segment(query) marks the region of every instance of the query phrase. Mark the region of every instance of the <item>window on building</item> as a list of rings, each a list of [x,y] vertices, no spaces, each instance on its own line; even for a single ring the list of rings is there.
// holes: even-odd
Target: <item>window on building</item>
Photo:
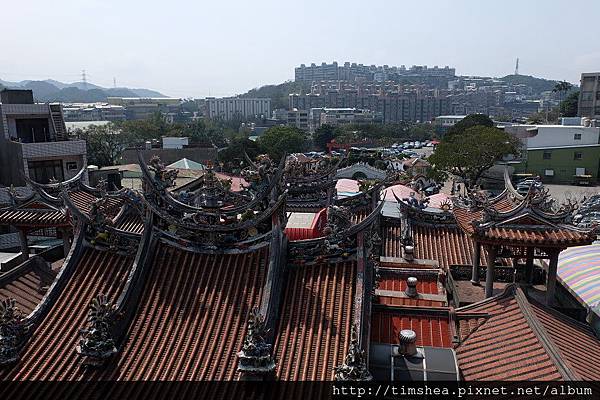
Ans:
[[[35,181],[39,183],[49,183],[51,179],[55,179],[59,181],[63,181],[64,179],[62,164],[62,160],[48,160],[46,161],[32,161],[28,162],[29,172],[29,177]]]
[[[582,137],[581,133],[575,133],[574,136],[574,140],[581,140],[581,135]]]
[[[549,150],[545,150],[543,153],[543,159],[546,159],[547,160],[552,158],[552,152]]]
[[[593,92],[589,91],[586,91],[582,93],[582,100],[584,101],[588,101],[593,99]]]
[[[69,170],[77,170],[77,162],[73,161],[68,161],[70,162],[66,162],[66,169]]]
[[[582,152],[574,152],[574,160],[581,160],[582,158]]]

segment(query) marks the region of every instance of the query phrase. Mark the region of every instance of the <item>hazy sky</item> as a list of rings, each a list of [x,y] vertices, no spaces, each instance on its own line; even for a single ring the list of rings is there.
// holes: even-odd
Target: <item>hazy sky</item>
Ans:
[[[89,82],[111,87],[115,76],[119,86],[152,88],[175,97],[193,96],[197,97],[233,95],[261,85],[293,79],[293,68],[301,63],[347,61],[366,64],[454,66],[457,74],[503,76],[513,72],[516,57],[520,57],[520,73],[578,82],[580,73],[600,70],[599,0],[434,0],[416,1],[394,0],[320,0],[316,1],[186,0],[33,0],[23,1],[3,0],[1,21],[3,36],[0,58],[0,80],[14,80],[51,78],[69,82],[81,80],[81,70],[86,69]]]

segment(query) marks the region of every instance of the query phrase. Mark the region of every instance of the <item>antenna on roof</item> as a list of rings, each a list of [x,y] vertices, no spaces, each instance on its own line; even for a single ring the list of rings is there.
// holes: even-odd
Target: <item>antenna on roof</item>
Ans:
[[[82,81],[84,88],[84,90],[87,90],[87,80],[86,71],[84,68],[82,71]]]
[[[514,75],[519,75],[519,59],[517,56],[515,70]]]

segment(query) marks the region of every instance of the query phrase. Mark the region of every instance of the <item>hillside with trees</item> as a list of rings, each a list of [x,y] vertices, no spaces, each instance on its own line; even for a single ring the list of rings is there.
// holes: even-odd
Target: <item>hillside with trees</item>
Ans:
[[[558,81],[545,79],[532,76],[524,75],[508,75],[499,79],[509,84],[523,84],[529,86],[533,89],[533,92],[538,94],[547,91],[552,91],[560,82]],[[570,90],[576,90],[578,87],[574,87]]]
[[[310,91],[310,84],[303,82],[287,81],[283,83],[275,85],[267,85],[257,88],[252,89],[245,93],[239,96],[242,97],[271,98],[271,108],[274,109],[282,108],[287,109],[289,104],[289,94],[294,93],[306,93]]]

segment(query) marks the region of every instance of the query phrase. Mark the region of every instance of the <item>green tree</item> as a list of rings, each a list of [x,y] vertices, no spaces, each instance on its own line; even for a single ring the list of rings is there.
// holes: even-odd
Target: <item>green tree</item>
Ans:
[[[116,165],[119,161],[124,150],[131,142],[131,137],[121,132],[112,122],[108,124],[100,126],[92,125],[86,128],[77,130],[75,134],[78,138],[86,141],[88,164],[100,167]]]
[[[560,114],[565,117],[573,117],[577,116],[578,110],[579,91],[575,91],[570,94],[561,102],[559,107],[560,109]]]
[[[494,127],[494,123],[487,115],[481,114],[470,114],[450,128],[445,136],[450,136],[463,133],[470,128],[477,126]]]
[[[330,125],[324,124],[315,130],[314,137],[314,143],[317,149],[324,151],[328,150],[327,149],[327,145],[331,140],[336,138],[336,132],[334,127]]]
[[[529,124],[533,124],[537,125],[542,124],[549,124],[558,123],[559,117],[559,111],[556,107],[547,111],[537,112],[532,114],[528,117],[527,121]]]
[[[487,170],[504,157],[510,155],[518,155],[521,143],[517,138],[501,130],[492,127],[480,126],[475,126],[465,130],[463,134],[447,136],[442,140],[428,160],[432,165],[432,177],[441,180],[446,180],[450,174],[463,178],[469,187],[473,187]]]
[[[408,138],[412,140],[423,141],[432,139],[434,136],[434,128],[432,124],[426,123],[416,123],[411,125],[408,129]]]
[[[262,152],[267,154],[274,160],[280,159],[284,153],[288,153],[304,152],[307,148],[307,138],[305,132],[295,127],[279,126],[275,126],[267,130],[258,138],[257,142]]]
[[[557,82],[552,91],[559,94],[559,97],[561,101],[562,101],[564,94],[565,94],[570,91],[573,86],[573,85],[568,82],[564,81],[560,81],[562,82]]]
[[[163,136],[169,136],[169,130],[173,128],[173,126],[169,126],[164,119],[161,114],[157,112],[150,118],[143,120],[136,120],[120,121],[116,123],[116,127],[126,136],[137,142],[141,142],[154,139],[159,139]]]
[[[258,155],[260,154],[260,149],[257,143],[243,136],[237,136],[231,140],[227,147],[218,151],[218,159],[220,163],[222,163],[224,169],[229,172],[238,173],[240,169],[244,166],[246,162],[244,152],[246,152],[250,158],[254,159]]]

